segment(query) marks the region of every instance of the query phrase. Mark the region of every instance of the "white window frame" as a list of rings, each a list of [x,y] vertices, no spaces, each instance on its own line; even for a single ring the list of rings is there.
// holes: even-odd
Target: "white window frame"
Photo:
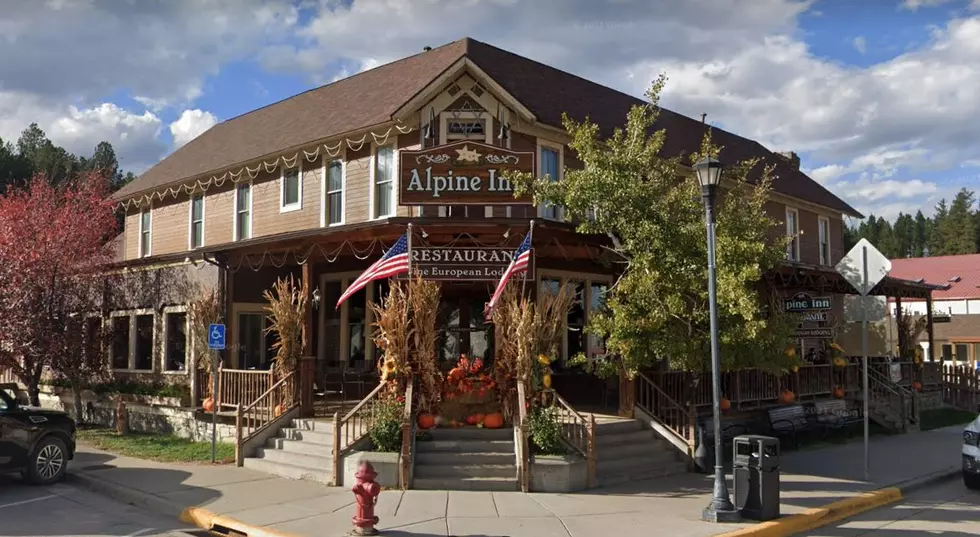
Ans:
[[[564,170],[564,157],[563,144],[544,140],[537,138],[536,148],[537,174],[539,178],[544,178],[543,167],[543,160],[541,157],[542,149],[549,149],[558,152],[558,177],[554,180],[559,181],[563,180]],[[564,221],[564,208],[556,205],[554,218],[545,216],[545,205],[539,205],[537,209],[538,218],[548,218],[549,220]]]
[[[140,210],[139,214],[138,231],[138,257],[140,258],[149,257],[152,253],[152,235],[153,223],[152,204],[151,206]],[[149,225],[149,229],[144,229],[143,218],[144,214],[148,215]],[[143,240],[144,232],[147,236],[145,252]]]
[[[787,245],[787,260],[797,262],[801,261],[800,242],[800,228],[799,213],[798,209],[786,206],[785,219],[786,235],[791,239]],[[795,225],[796,229],[792,229],[790,223],[790,215],[794,215],[792,220]]]
[[[561,283],[566,283],[570,281],[577,281],[583,284],[583,296],[584,326],[588,325],[590,320],[591,290],[592,285],[597,283],[607,285],[607,294],[615,281],[612,276],[595,273],[583,273],[568,271],[541,269],[537,271],[535,279],[536,290],[540,291],[544,280],[557,280]],[[562,320],[562,341],[558,353],[558,359],[566,361],[570,358],[567,356],[568,342],[568,324],[566,315]],[[583,343],[586,348],[585,352],[587,356],[592,356],[592,349],[588,349],[589,335],[585,333]]]
[[[198,192],[191,195],[189,199],[188,239],[188,250],[192,250],[203,247],[205,244],[206,209],[205,194],[202,192]],[[195,246],[194,241],[194,199],[201,199],[201,243]]]
[[[369,183],[370,187],[369,196],[370,210],[369,208],[370,220],[378,220],[390,218],[396,216],[398,206],[399,176],[399,153],[397,145],[393,140],[384,144],[379,144],[372,142],[369,175]],[[378,150],[384,147],[392,147],[392,167],[393,169],[391,182],[392,186],[392,191],[390,213],[385,215],[378,215],[375,202],[377,186],[375,179],[377,164],[377,158]]]
[[[107,324],[102,327],[111,330],[113,319],[120,317],[129,317],[129,323],[127,369],[113,367],[114,357],[114,339],[110,344],[108,356],[110,369],[114,372],[131,373],[152,373],[156,370],[157,360],[157,354],[156,350],[158,335],[158,322],[156,310],[150,308],[140,308],[136,309],[114,311],[110,313]],[[151,369],[136,369],[136,348],[137,338],[136,317],[148,315],[153,316],[153,333],[154,340],[151,349]]]
[[[487,144],[493,145],[493,117],[489,112],[465,111],[456,112],[444,111],[439,114],[439,131],[440,145],[452,142],[466,140],[481,141]],[[448,125],[453,119],[470,120],[483,120],[484,124],[484,131],[482,141],[479,136],[475,135],[456,134],[450,135],[448,131]]]
[[[191,367],[196,364],[193,360],[193,338],[190,333],[191,325],[190,314],[187,309],[186,305],[165,306],[161,313],[159,345],[159,355],[161,358],[161,373],[171,375],[186,375],[191,371]],[[169,333],[169,324],[168,320],[169,314],[180,313],[185,314],[185,321],[187,325],[185,328],[185,364],[183,370],[167,370],[168,357],[168,351],[167,340]]]
[[[347,166],[345,150],[335,157],[324,155],[321,165],[321,174],[320,227],[328,227],[341,226],[345,224],[346,218]],[[341,200],[341,208],[340,221],[336,223],[329,223],[327,219],[327,214],[329,207],[329,194],[331,193],[328,189],[329,182],[328,173],[330,166],[334,162],[339,162],[341,167],[341,188],[340,192]]]
[[[280,213],[285,213],[297,211],[302,209],[303,201],[304,181],[302,159],[296,159],[299,161],[296,166],[289,168],[282,166],[279,180],[280,186]],[[294,171],[297,173],[297,202],[286,204],[286,174]]]
[[[830,219],[825,216],[818,216],[818,238],[819,264],[823,266],[828,266],[832,263],[830,228]],[[822,242],[826,240],[826,256],[825,254]]]
[[[255,237],[253,204],[254,206],[254,187],[252,181],[236,183],[232,192],[233,196],[233,236],[232,240],[236,242],[240,240],[247,240]],[[238,194],[239,188],[247,185],[249,189],[249,205],[248,210],[249,232],[249,237],[243,239],[239,236],[238,217],[239,211],[238,202],[239,198]]]
[[[261,316],[265,317],[268,313],[267,309],[267,304],[250,302],[239,302],[232,305],[232,320],[227,329],[233,331],[229,334],[229,338],[232,344],[229,348],[234,349],[233,355],[228,358],[230,363],[234,364],[235,368],[244,369],[245,365],[239,362],[239,353],[242,343],[240,342],[239,333],[241,328],[240,323],[240,316],[244,314]],[[268,356],[268,350],[264,345],[265,335],[263,332],[262,346],[259,350],[263,361],[268,361],[274,358],[274,356]],[[264,321],[263,323],[263,331],[264,333]]]

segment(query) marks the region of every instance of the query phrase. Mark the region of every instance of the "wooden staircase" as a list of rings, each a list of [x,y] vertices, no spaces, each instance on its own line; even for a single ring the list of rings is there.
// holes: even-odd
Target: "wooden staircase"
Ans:
[[[920,413],[918,397],[917,393],[891,381],[886,375],[873,368],[868,369],[868,397],[869,419],[890,431],[901,433],[914,432],[920,430]],[[863,403],[863,389],[854,395],[858,403]]]

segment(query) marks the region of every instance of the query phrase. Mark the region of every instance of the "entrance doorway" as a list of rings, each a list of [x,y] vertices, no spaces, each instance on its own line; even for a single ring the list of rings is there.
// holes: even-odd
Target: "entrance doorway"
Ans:
[[[466,283],[444,282],[441,287],[440,310],[437,317],[437,325],[439,333],[439,340],[437,350],[440,368],[446,370],[453,368],[462,354],[472,359],[481,357],[486,367],[492,362],[493,350],[493,335],[492,326],[484,321],[484,308],[489,299],[489,290],[486,282]]]

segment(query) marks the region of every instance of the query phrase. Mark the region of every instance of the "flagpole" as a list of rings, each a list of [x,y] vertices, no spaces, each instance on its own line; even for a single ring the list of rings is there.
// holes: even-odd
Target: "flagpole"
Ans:
[[[534,219],[530,219],[530,227],[528,235],[528,240],[530,247],[531,253],[529,263],[529,265],[533,264],[534,257],[533,252],[533,233],[535,221]],[[522,275],[522,289],[521,293],[522,299],[525,293],[528,276],[528,272],[526,269]]]
[[[408,268],[408,280],[406,292],[406,322],[410,322],[409,318],[411,310],[411,291],[413,282],[412,263],[412,246],[413,224],[409,221],[406,232],[407,238]],[[410,336],[411,330],[406,329],[406,337],[405,348],[407,353],[411,343]],[[404,403],[410,408],[412,403],[410,400]],[[408,354],[404,357],[407,364],[409,358]]]

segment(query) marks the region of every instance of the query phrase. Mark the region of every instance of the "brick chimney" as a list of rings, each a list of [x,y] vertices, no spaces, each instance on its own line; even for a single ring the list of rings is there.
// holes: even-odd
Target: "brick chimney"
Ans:
[[[795,152],[791,151],[784,151],[775,153],[780,157],[787,161],[793,168],[799,170],[800,168],[800,158]]]

